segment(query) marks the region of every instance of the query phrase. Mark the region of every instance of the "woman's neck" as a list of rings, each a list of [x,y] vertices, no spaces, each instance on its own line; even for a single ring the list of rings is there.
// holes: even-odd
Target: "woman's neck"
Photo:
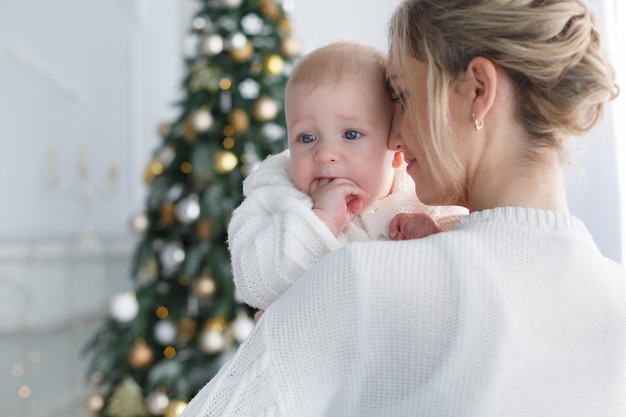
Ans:
[[[569,212],[562,171],[557,152],[549,152],[541,163],[532,162],[520,163],[519,159],[504,160],[497,166],[480,165],[468,187],[468,207],[471,212],[490,208],[508,206],[525,207],[560,212],[568,214]]]

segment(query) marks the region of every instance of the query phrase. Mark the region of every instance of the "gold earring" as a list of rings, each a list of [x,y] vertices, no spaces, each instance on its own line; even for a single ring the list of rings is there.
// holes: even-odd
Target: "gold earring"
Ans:
[[[471,116],[472,120],[472,121],[476,130],[479,131],[482,129],[484,125],[484,121],[482,120],[478,120],[473,112]]]

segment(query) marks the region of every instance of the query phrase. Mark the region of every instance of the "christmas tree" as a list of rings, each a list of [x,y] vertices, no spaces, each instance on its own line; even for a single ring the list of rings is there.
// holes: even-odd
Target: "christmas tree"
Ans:
[[[110,316],[83,350],[90,358],[89,376],[90,394],[86,401],[86,408],[96,415],[115,417],[152,415],[177,416],[195,393],[211,379],[236,348],[247,336],[253,325],[251,310],[237,300],[231,274],[226,232],[230,215],[242,200],[242,181],[261,159],[286,147],[286,132],[283,126],[283,92],[290,68],[298,53],[298,44],[292,35],[288,17],[290,3],[274,0],[202,0],[192,21],[189,39],[193,41],[193,53],[185,57],[186,73],[183,82],[183,98],[175,105],[181,110],[177,119],[158,126],[163,141],[155,150],[143,177],[149,188],[145,211],[133,218],[132,227],[141,237],[133,257],[132,291],[115,296],[111,303]]]

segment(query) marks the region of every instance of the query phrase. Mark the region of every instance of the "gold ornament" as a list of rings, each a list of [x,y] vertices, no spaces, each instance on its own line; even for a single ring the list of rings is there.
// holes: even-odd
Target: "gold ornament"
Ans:
[[[144,416],[147,412],[141,390],[141,388],[133,378],[127,375],[114,389],[106,409],[106,415],[114,417],[137,417]]]
[[[197,324],[194,319],[188,318],[183,318],[177,322],[176,326],[177,330],[177,338],[180,342],[185,344],[192,340],[195,337],[197,329]]]
[[[217,92],[219,85],[219,76],[218,72],[208,68],[204,66],[197,66],[192,69],[191,74],[191,78],[189,83],[189,87],[192,92],[196,92],[202,89],[205,89],[211,92]]]
[[[221,174],[225,174],[230,172],[237,166],[238,162],[237,156],[233,153],[229,151],[224,150],[220,150],[215,152],[213,159],[213,166],[216,173]]]
[[[164,417],[179,417],[182,413],[185,408],[186,408],[187,404],[186,402],[179,400],[171,400],[168,405],[164,415]]]
[[[192,286],[194,294],[200,298],[208,298],[213,296],[216,292],[217,287],[215,282],[209,275],[203,275],[196,278],[193,282]]]
[[[288,57],[294,57],[299,54],[300,49],[300,45],[298,39],[290,35],[281,39],[280,44],[280,48],[283,53]]]
[[[104,398],[99,394],[90,394],[85,400],[84,404],[87,411],[91,413],[97,413],[103,409],[104,405]]]
[[[190,142],[194,140],[196,137],[198,132],[196,130],[188,118],[183,123],[183,138],[186,142]]]
[[[245,45],[239,48],[234,48],[230,50],[230,54],[234,61],[238,63],[243,63],[249,60],[253,53],[254,49],[253,44],[248,40]]]
[[[267,96],[263,96],[256,100],[253,105],[253,117],[256,121],[266,122],[270,121],[277,117],[279,110],[278,104],[274,100]]]
[[[258,0],[258,7],[261,13],[266,16],[270,19],[275,20],[279,17],[280,13],[279,7],[274,0]]]
[[[290,34],[292,31],[292,27],[291,23],[288,19],[284,18],[280,18],[277,24],[278,27],[283,34]]]
[[[144,180],[145,184],[150,185],[156,176],[163,174],[164,167],[162,163],[156,159],[152,159],[147,166],[144,172]]]
[[[176,211],[174,202],[166,201],[161,205],[160,212],[160,220],[162,224],[166,227],[173,225],[175,218],[175,211]]]
[[[244,110],[240,109],[235,109],[228,115],[228,121],[234,130],[236,134],[242,134],[246,132],[249,126],[249,119],[247,114]]]
[[[143,339],[138,339],[135,343],[131,348],[128,353],[127,359],[130,366],[135,369],[141,369],[147,366],[152,363],[153,357],[153,353],[151,349],[145,342]]]
[[[196,233],[199,239],[206,239],[210,237],[213,231],[213,222],[210,220],[200,220],[196,222],[195,227]]]
[[[282,72],[284,65],[284,61],[280,56],[276,55],[271,55],[264,58],[263,62],[264,70],[268,75],[278,75]]]
[[[189,174],[192,170],[192,164],[187,161],[181,163],[179,169],[180,167],[181,172],[185,174]]]

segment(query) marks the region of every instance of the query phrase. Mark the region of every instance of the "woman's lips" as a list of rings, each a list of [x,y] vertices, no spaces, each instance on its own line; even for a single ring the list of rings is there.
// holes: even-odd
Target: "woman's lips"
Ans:
[[[416,158],[411,158],[406,160],[407,166],[406,168],[407,172],[408,172],[413,165],[417,162]]]

